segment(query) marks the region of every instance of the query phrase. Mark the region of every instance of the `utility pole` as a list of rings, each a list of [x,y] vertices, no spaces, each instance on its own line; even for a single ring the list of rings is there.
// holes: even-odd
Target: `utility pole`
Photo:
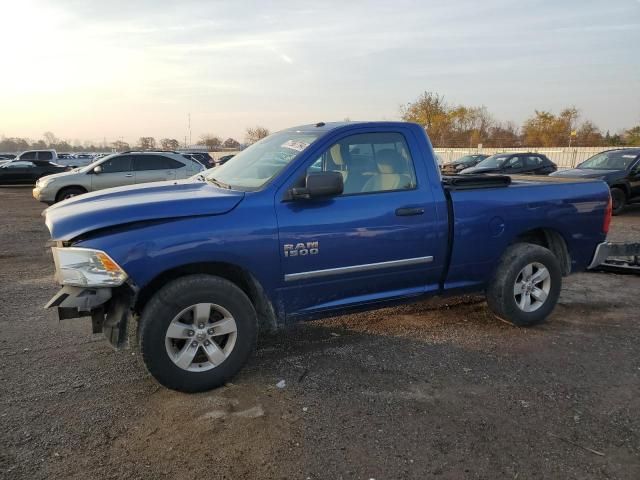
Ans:
[[[192,141],[191,123],[191,115],[189,112],[188,117],[188,123],[189,141],[189,145],[191,145]]]

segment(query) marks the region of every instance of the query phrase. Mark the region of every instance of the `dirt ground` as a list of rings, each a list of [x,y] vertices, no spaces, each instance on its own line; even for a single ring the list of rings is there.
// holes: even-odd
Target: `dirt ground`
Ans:
[[[481,298],[442,299],[396,308],[308,323],[260,340],[258,352],[231,385],[208,393],[187,395],[160,388],[148,374],[135,351],[114,352],[99,335],[92,336],[88,320],[57,321],[54,313],[41,308],[56,291],[50,252],[43,246],[49,237],[40,215],[43,207],[31,198],[29,189],[0,187],[0,478],[14,479],[91,478],[358,479],[482,478],[487,479],[639,479],[640,467],[640,277],[587,272],[566,279],[560,302],[547,324],[531,329],[516,329],[494,319]],[[640,207],[614,219],[611,237],[617,240],[640,240]],[[283,379],[285,388],[275,387]]]

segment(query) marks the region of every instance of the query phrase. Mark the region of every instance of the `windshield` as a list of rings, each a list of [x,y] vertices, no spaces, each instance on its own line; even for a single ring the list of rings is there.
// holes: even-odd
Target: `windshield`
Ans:
[[[509,157],[509,155],[494,155],[485,159],[476,165],[476,168],[498,168],[502,166]]]
[[[583,169],[614,170],[626,170],[634,161],[638,157],[638,152],[634,151],[630,152],[623,150],[619,150],[615,151],[605,152],[596,155],[590,158],[576,168]]]
[[[234,189],[245,190],[258,190],[272,179],[302,151],[318,138],[319,134],[294,131],[283,131],[269,136],[254,144],[241,152],[224,164],[214,169],[211,169],[204,173],[206,180]]]

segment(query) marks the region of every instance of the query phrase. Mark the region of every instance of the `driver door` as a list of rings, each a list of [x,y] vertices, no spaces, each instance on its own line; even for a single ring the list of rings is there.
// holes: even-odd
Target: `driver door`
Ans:
[[[358,134],[345,137],[333,145],[299,174],[301,181],[310,173],[330,170],[342,173],[344,184],[343,194],[334,197],[291,201],[276,199],[276,212],[278,223],[281,261],[284,277],[281,292],[286,311],[302,316],[324,311],[421,294],[437,288],[444,255],[440,248],[443,244],[437,233],[442,224],[438,221],[435,204],[426,180],[427,176],[419,151],[411,151],[407,139],[400,130]]]
[[[19,161],[6,164],[2,169],[2,176],[1,183],[14,184],[35,183],[34,174],[36,167],[34,163],[30,161]]]
[[[531,173],[525,167],[525,163],[526,157],[522,156],[513,156],[507,161],[504,167],[504,171],[502,173],[509,175],[514,175],[518,174]]]
[[[95,172],[95,166],[91,173],[91,189],[96,190],[120,186],[134,185],[134,174],[131,170],[131,155],[123,155],[108,159],[100,164],[101,170],[99,173]]]

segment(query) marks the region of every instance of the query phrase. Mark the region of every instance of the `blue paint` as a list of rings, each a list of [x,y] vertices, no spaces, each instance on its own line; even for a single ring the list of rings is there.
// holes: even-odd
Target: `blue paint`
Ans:
[[[165,271],[185,265],[219,262],[235,265],[251,273],[264,289],[281,321],[315,317],[413,299],[431,294],[483,290],[504,250],[522,233],[538,228],[552,229],[563,237],[570,252],[573,272],[585,270],[597,245],[606,238],[601,229],[609,195],[607,185],[600,180],[582,181],[531,177],[515,179],[510,187],[450,191],[453,207],[453,243],[447,278],[443,279],[449,250],[447,200],[429,140],[419,125],[395,122],[351,122],[292,128],[321,134],[319,138],[298,155],[270,182],[258,191],[227,190],[196,179],[116,188],[76,197],[47,210],[46,219],[53,239],[106,251],[128,274],[133,284],[142,289]],[[403,136],[413,158],[417,181],[416,189],[342,196],[321,200],[284,201],[287,193],[323,151],[347,135],[392,131]],[[432,255],[433,262],[429,263],[285,282],[286,274],[398,260]],[[319,241],[318,254],[284,257],[284,245]],[[424,208],[424,215],[396,216],[395,210],[406,206]]]

